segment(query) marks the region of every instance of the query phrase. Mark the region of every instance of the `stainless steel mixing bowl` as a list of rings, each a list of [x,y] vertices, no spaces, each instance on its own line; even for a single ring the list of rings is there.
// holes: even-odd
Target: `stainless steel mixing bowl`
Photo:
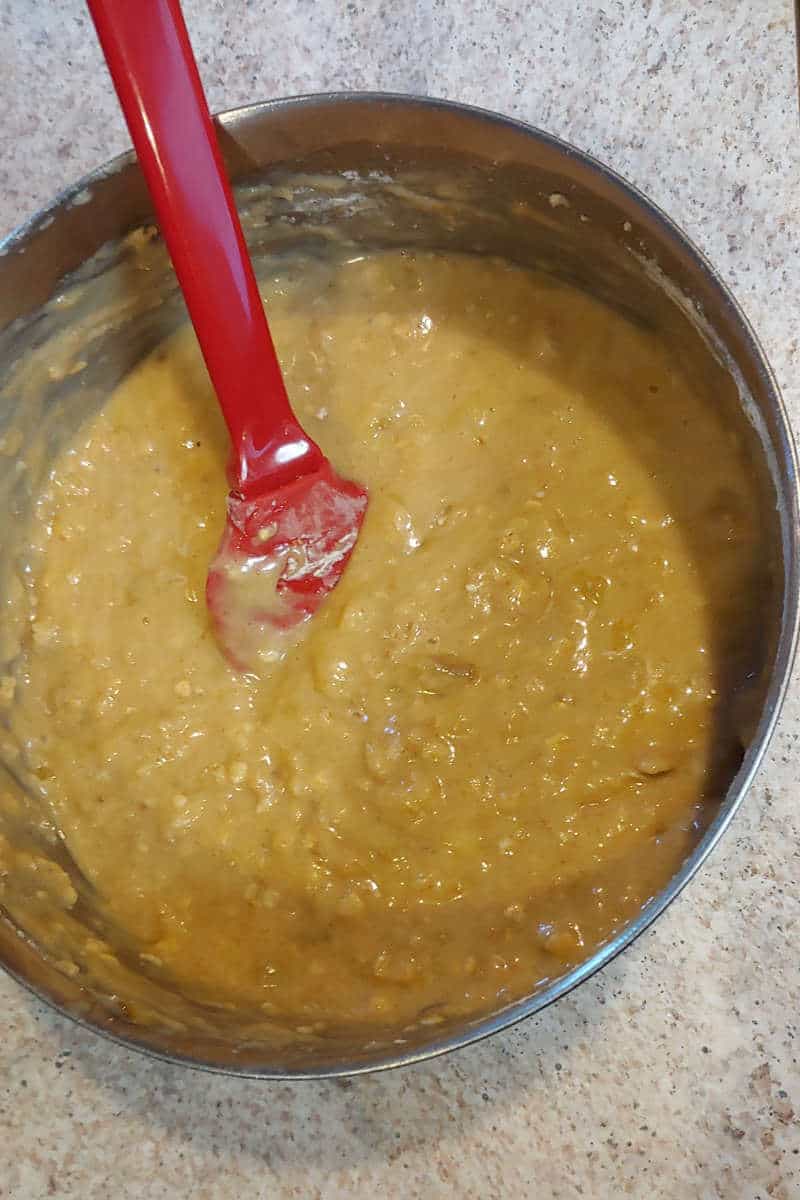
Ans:
[[[542,1009],[609,961],[661,913],[702,863],[733,816],[758,766],[779,712],[794,654],[798,598],[797,489],[795,458],[787,417],[769,367],[744,316],[712,268],[665,215],[618,177],[575,149],[520,123],[455,104],[386,95],[348,95],[272,101],[221,115],[220,138],[245,211],[249,241],[258,259],[294,246],[322,244],[332,226],[358,244],[431,246],[502,255],[570,280],[659,331],[733,423],[746,430],[764,501],[763,536],[774,552],[775,588],[766,623],[763,686],[740,766],[713,820],[675,878],[616,937],[551,985],[479,1021],[395,1032],[378,1041],[373,1033],[328,1039],[243,1020],[239,1014],[194,1002],[150,976],[119,931],[106,927],[88,887],[32,794],[5,740],[8,766],[0,811],[0,838],[27,862],[50,864],[76,887],[77,901],[68,911],[77,939],[91,937],[117,964],[107,983],[96,970],[90,980],[74,957],[56,960],[36,947],[47,928],[46,893],[11,891],[0,860],[0,960],[17,979],[66,1015],[132,1046],[184,1063],[260,1077],[337,1075],[408,1063],[472,1042]],[[149,203],[136,162],[127,154],[81,180],[0,247],[0,385],[4,388],[0,427],[47,429],[51,447],[105,396],[117,379],[182,317],[181,303],[164,257],[157,269],[138,271],[124,235],[151,219]],[[93,308],[105,311],[81,349],[80,371],[56,371],[39,404],[12,403],[14,375],[38,348],[57,345],[77,314]],[[6,561],[20,552],[25,536],[23,518],[36,484],[34,467],[19,470],[6,442],[0,481],[7,517],[2,549]]]

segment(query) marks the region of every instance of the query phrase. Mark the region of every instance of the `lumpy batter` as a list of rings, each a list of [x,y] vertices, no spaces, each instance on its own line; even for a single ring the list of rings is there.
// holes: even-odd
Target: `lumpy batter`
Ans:
[[[741,746],[728,699],[746,674],[760,579],[756,499],[742,439],[699,397],[657,338],[576,291],[495,260],[390,252],[287,268],[268,284],[266,298],[289,389],[301,419],[342,473],[367,485],[372,499],[360,541],[343,581],[280,664],[259,681],[233,672],[213,639],[204,602],[204,578],[224,521],[226,437],[191,330],[183,330],[139,365],[57,461],[37,510],[33,621],[19,669],[13,726],[73,855],[111,919],[129,933],[146,969],[194,996],[279,1016],[306,1030],[370,1024],[398,1027],[492,1008],[560,974],[632,915],[677,869],[739,761]]]

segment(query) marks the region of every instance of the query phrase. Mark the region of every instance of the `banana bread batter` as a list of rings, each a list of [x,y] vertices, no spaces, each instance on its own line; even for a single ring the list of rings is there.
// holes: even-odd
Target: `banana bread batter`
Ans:
[[[739,761],[742,747],[730,698],[746,677],[761,584],[756,504],[742,439],[703,401],[657,339],[576,290],[495,260],[395,251],[300,265],[276,275],[264,292],[290,395],[302,421],[342,474],[368,486],[371,501],[361,539],[342,583],[274,669],[258,680],[231,670],[214,640],[204,601],[205,574],[224,523],[226,436],[191,330],[183,330],[141,363],[59,458],[37,507],[33,618],[17,677],[12,725],[71,851],[108,913],[131,935],[147,969],[199,998],[277,1015],[311,1031],[353,1024],[400,1027],[485,1010],[523,994],[585,957],[665,884],[692,846]]]

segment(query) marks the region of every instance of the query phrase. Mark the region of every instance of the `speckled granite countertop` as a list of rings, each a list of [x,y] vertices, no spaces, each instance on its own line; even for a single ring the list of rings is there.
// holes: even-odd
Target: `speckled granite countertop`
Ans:
[[[800,691],[795,685],[767,760],[747,803],[712,860],[648,935],[578,992],[512,1032],[428,1066],[336,1084],[259,1085],[170,1068],[120,1049],[51,1014],[5,977],[0,979],[0,1196],[28,1200],[44,1197],[246,1200],[250,1197],[534,1197],[539,1200],[616,1196],[788,1200],[800,1197],[800,820],[798,816]],[[549,4],[476,0],[407,0],[406,4],[326,0],[187,0],[186,9],[213,108],[270,96],[329,89],[380,88],[452,97],[523,117],[599,156],[652,195],[711,257],[739,297],[762,337],[796,422],[800,423],[799,359],[796,310],[800,304],[800,161],[790,0],[550,0]],[[0,232],[12,227],[68,182],[124,147],[127,139],[80,0],[0,0]]]

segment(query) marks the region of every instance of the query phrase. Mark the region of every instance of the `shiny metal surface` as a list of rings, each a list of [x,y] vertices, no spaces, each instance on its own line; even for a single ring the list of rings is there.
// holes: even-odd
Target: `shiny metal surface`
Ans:
[[[0,924],[0,960],[14,976],[63,1012],[119,1041],[177,1061],[238,1074],[271,1078],[340,1075],[411,1063],[472,1042],[545,1007],[604,965],[650,924],[692,876],[721,836],[753,779],[780,709],[794,655],[798,612],[798,493],[795,455],[787,417],[768,365],[742,313],[713,270],[668,218],[614,174],[565,144],[514,121],[449,103],[380,95],[351,94],[275,101],[230,112],[220,118],[221,142],[234,180],[248,183],[276,170],[291,181],[296,172],[355,173],[369,205],[316,207],[313,226],[332,221],[358,243],[442,246],[496,254],[555,272],[664,332],[734,420],[750,431],[753,464],[771,501],[763,535],[774,545],[779,577],[768,632],[768,678],[758,726],[718,813],[678,875],[617,937],[552,985],[484,1019],[374,1043],[358,1037],[300,1040],[289,1031],[256,1032],[232,1015],[211,1012],[188,997],[175,996],[137,970],[135,983],[158,1018],[133,1021],[133,1006],[124,995],[89,991],[42,956],[8,916]],[[52,310],[39,310],[79,267],[89,278],[120,263],[119,237],[151,218],[147,197],[136,163],[124,155],[73,187],[0,246],[0,385],[11,359],[45,335]],[[311,235],[311,221],[300,192],[263,213],[258,189],[247,185],[239,200],[254,213],[249,238],[256,257]],[[100,352],[88,372],[88,389],[106,390],[159,336],[159,325],[146,321],[130,328],[116,355]],[[172,321],[181,315],[165,278],[129,281],[129,286],[163,289]],[[392,183],[396,178],[411,179],[434,200],[423,209]],[[97,932],[89,891],[82,895],[75,917]],[[34,836],[0,815],[0,832],[11,840]],[[108,242],[101,265],[82,266]],[[63,847],[50,847],[46,853],[63,858]]]

